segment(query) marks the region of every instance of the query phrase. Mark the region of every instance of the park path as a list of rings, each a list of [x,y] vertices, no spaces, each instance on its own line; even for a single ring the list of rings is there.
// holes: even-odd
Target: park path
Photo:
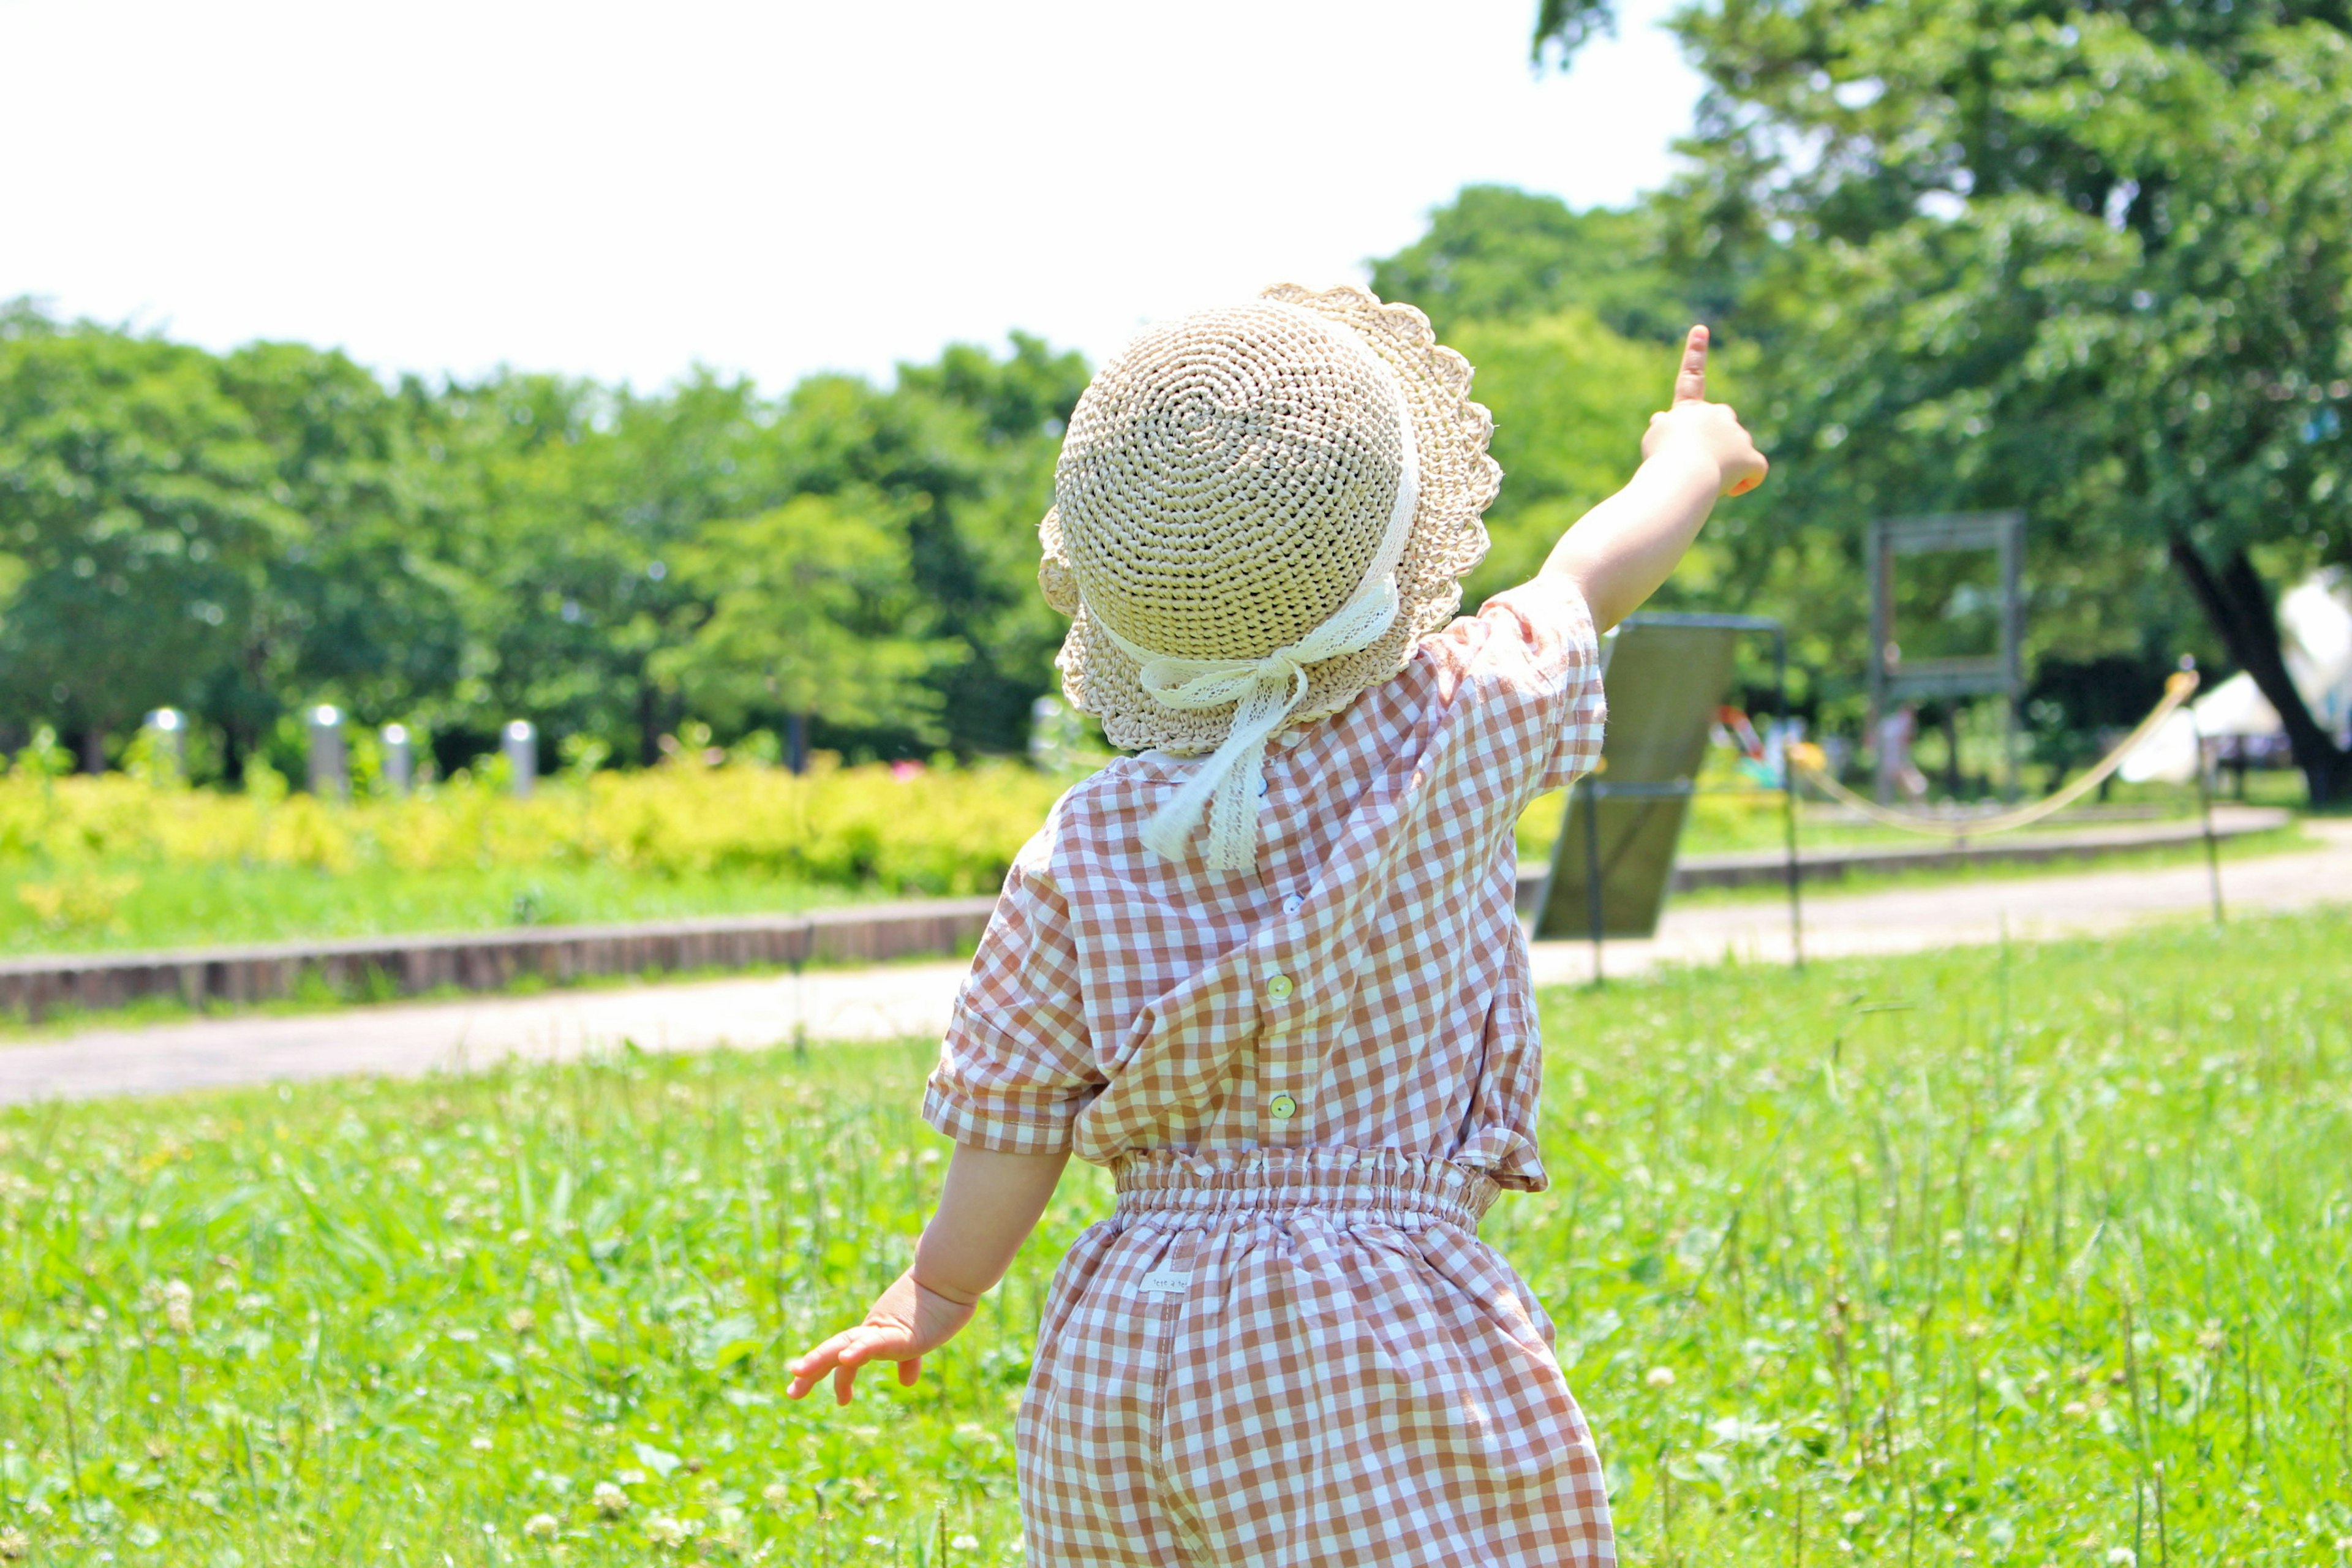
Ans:
[[[803,974],[345,1008],[308,1016],[258,1015],[86,1032],[0,1049],[0,1105],[365,1074],[413,1075],[487,1066],[507,1058],[559,1059],[633,1042],[645,1049],[672,1051],[808,1040],[868,1041],[936,1035],[943,1026],[966,964],[953,960],[809,972]],[[2210,896],[2203,865],[1979,880],[1859,894],[1808,893],[1804,949],[1812,957],[1895,953],[1974,943],[2116,932],[2145,920],[2201,916]],[[1771,901],[1674,907],[1654,940],[1608,943],[1603,961],[1611,975],[1634,973],[1664,963],[1784,962],[1790,954],[1786,908]],[[2224,863],[2221,884],[2231,911],[2282,911],[2352,900],[2352,822],[2310,822],[2313,848]],[[1534,946],[1534,974],[1539,985],[1580,982],[1592,975],[1589,944],[1556,941]]]

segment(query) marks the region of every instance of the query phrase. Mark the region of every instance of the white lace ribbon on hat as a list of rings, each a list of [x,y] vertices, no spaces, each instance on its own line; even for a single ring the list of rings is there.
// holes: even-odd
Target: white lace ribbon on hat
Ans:
[[[1417,506],[1419,469],[1411,407],[1392,370],[1350,330],[1304,307],[1262,302],[1295,314],[1364,361],[1392,397],[1401,432],[1402,454],[1397,492],[1383,538],[1357,591],[1336,612],[1295,641],[1255,660],[1189,659],[1163,656],[1128,641],[1095,615],[1092,623],[1139,665],[1139,684],[1157,702],[1181,710],[1234,705],[1228,738],[1189,777],[1147,824],[1140,837],[1147,847],[1168,860],[1181,860],[1205,805],[1209,818],[1205,861],[1213,870],[1244,872],[1255,869],[1265,745],[1308,692],[1307,666],[1366,650],[1391,628],[1401,605],[1396,574]]]

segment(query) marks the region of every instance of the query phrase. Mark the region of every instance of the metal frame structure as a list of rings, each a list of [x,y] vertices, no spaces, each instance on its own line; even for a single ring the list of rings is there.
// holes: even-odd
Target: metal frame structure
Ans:
[[[1701,789],[1694,777],[1664,782],[1610,784],[1597,768],[1572,785],[1569,819],[1582,818],[1589,940],[1592,946],[1594,984],[1604,979],[1602,953],[1605,943],[1598,806],[1600,800],[1774,793],[1783,797],[1785,866],[1793,966],[1803,968],[1801,871],[1798,851],[1795,770],[1783,753],[1781,787],[1776,791]],[[1776,723],[1787,745],[1787,637],[1780,621],[1772,617],[1697,613],[1653,612],[1629,616],[1620,626],[1658,626],[1769,635],[1773,647]],[[1539,921],[1549,900],[1549,887],[1536,907]]]
[[[1874,747],[1880,721],[1891,704],[1909,699],[1993,695],[2004,698],[2004,791],[2013,800],[2019,788],[2018,706],[2023,693],[2023,565],[2026,517],[2020,510],[1874,519],[1868,529],[1866,566],[1872,586],[1869,675],[1870,733]],[[2000,647],[1993,655],[1904,661],[1895,620],[1895,567],[1901,556],[1990,550],[1997,552],[2001,587]]]

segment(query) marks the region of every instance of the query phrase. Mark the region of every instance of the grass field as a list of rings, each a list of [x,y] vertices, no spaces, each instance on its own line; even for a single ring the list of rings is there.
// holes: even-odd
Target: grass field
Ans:
[[[2331,1564],[2352,1554],[2352,912],[2084,943],[1780,970],[1717,968],[1545,997],[1549,1193],[1503,1201],[1486,1231],[1550,1305],[1570,1378],[1599,1427],[1629,1563]],[[415,1084],[363,1083],[0,1115],[0,1553],[39,1563],[1013,1563],[1018,1557],[1009,1426],[1053,1258],[1108,1201],[1098,1172],[1076,1171],[1003,1289],[913,1392],[870,1388],[848,1412],[779,1401],[780,1363],[817,1331],[848,1321],[904,1261],[944,1152],[912,1113],[928,1049],[915,1046],[610,1062]]]

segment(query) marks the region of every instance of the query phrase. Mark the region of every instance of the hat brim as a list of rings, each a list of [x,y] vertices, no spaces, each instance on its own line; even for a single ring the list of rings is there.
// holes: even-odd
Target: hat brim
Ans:
[[[1391,631],[1365,650],[1308,667],[1308,689],[1291,720],[1297,724],[1328,717],[1403,670],[1418,640],[1451,622],[1461,604],[1461,579],[1483,560],[1489,543],[1481,514],[1497,494],[1502,472],[1488,452],[1493,422],[1487,409],[1468,398],[1473,369],[1460,354],[1438,343],[1426,316],[1410,304],[1382,302],[1364,289],[1347,287],[1317,293],[1292,284],[1265,289],[1262,298],[1314,310],[1354,331],[1392,370],[1412,413],[1419,462],[1419,500],[1398,570],[1400,610]],[[1097,626],[1080,598],[1055,512],[1050,510],[1041,526],[1040,586],[1054,607],[1073,620],[1056,661],[1066,698],[1076,707],[1099,717],[1109,742],[1124,750],[1198,752],[1214,750],[1230,731],[1233,708],[1180,710],[1160,704],[1142,689],[1136,661]]]

